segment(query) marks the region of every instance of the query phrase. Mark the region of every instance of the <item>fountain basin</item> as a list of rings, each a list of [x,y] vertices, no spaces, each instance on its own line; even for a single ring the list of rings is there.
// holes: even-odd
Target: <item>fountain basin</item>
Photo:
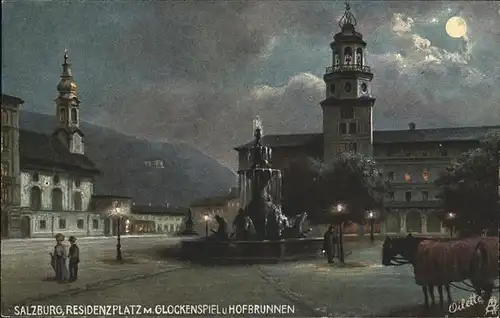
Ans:
[[[246,241],[219,241],[202,238],[204,239],[187,240],[181,242],[181,259],[197,263],[241,263],[245,264],[260,263],[272,263],[297,260],[310,259],[321,257],[321,252],[323,245],[323,238],[300,238],[276,240]]]

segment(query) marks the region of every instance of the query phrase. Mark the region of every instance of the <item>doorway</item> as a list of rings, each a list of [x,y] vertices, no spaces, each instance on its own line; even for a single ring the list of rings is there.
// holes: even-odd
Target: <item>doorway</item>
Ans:
[[[24,238],[29,238],[31,235],[31,220],[29,216],[22,216],[21,221],[21,227],[20,225],[21,232],[21,237]]]

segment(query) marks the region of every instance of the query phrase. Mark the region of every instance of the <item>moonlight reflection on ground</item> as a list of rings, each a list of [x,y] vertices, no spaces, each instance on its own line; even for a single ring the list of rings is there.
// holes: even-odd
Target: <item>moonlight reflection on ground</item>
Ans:
[[[451,17],[447,22],[445,28],[448,35],[453,38],[459,38],[463,37],[466,33],[467,29],[467,27],[466,23],[464,19],[460,17]]]

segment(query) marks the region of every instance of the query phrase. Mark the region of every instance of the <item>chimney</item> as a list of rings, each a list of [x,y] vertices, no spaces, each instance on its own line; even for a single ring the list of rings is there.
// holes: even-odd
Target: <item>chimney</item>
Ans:
[[[414,131],[416,128],[416,124],[412,122],[410,122],[408,126],[409,126],[409,130],[412,131]]]

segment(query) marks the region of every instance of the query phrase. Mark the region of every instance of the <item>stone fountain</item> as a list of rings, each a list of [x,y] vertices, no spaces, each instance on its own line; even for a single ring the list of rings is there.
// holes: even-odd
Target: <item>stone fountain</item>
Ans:
[[[292,218],[285,216],[281,208],[282,190],[282,174],[280,170],[271,168],[272,150],[262,144],[262,130],[258,126],[255,130],[255,141],[248,154],[249,168],[239,171],[240,204],[242,208],[234,221],[235,232],[230,235],[226,232],[226,222],[220,217],[216,218],[220,228],[213,236],[182,242],[181,247],[183,258],[193,261],[205,261],[212,260],[253,262],[268,261],[276,261],[309,257],[318,257],[322,248],[322,238],[307,238],[307,232],[302,229],[308,214],[305,212]]]

